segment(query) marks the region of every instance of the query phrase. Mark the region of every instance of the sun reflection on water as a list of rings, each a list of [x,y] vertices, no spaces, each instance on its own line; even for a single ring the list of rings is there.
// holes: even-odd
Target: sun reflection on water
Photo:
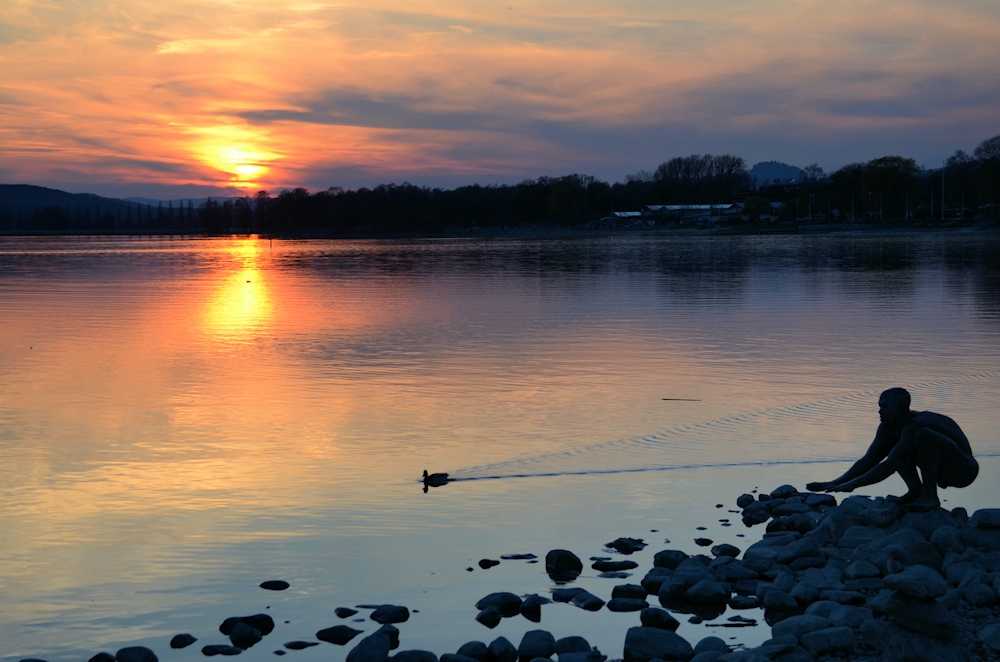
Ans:
[[[210,333],[223,337],[231,342],[245,342],[271,326],[276,311],[271,289],[262,263],[263,259],[261,242],[256,237],[244,240],[234,241],[228,249],[234,259],[235,269],[221,276],[222,282],[209,299],[205,319],[205,326]]]

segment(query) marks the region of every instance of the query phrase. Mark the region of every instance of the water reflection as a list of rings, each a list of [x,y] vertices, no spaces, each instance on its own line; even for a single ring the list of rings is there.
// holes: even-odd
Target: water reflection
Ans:
[[[0,555],[0,639],[28,655],[72,660],[127,639],[203,627],[187,604],[196,597],[206,623],[255,601],[250,591],[262,579],[282,575],[331,602],[398,601],[398,588],[433,584],[425,572],[463,569],[502,545],[500,552],[541,550],[555,532],[581,546],[599,530],[598,543],[653,528],[647,516],[686,522],[698,508],[692,496],[717,489],[682,471],[641,478],[553,477],[527,485],[507,480],[471,481],[420,494],[419,472],[484,467],[479,473],[500,476],[499,466],[534,467],[534,473],[761,462],[773,457],[809,460],[857,457],[878,420],[872,394],[889,385],[917,386],[914,405],[955,416],[980,452],[995,450],[993,405],[1000,396],[1000,380],[983,367],[1000,365],[998,240],[992,236],[908,238],[637,238],[457,241],[266,242],[258,240],[0,240],[0,492],[0,526],[7,534]],[[633,530],[622,530],[626,502],[643,504]],[[443,596],[435,608],[477,624]],[[51,656],[33,645],[54,641]]]

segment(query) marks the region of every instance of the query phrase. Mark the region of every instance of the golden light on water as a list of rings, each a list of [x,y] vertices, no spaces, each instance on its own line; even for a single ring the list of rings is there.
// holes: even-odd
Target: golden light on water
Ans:
[[[261,268],[262,248],[260,240],[254,238],[234,242],[229,250],[238,266],[224,275],[220,274],[221,284],[209,299],[205,320],[206,329],[211,333],[224,336],[231,341],[240,342],[250,338],[269,326],[274,316],[275,308],[272,293],[267,281],[266,272]]]

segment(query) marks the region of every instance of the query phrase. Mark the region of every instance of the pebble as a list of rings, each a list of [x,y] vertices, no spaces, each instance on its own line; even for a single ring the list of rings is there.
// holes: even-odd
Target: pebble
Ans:
[[[395,605],[386,604],[377,607],[370,616],[371,620],[381,624],[397,623],[406,622],[409,618],[409,611],[407,607]]]
[[[263,636],[261,632],[244,621],[235,624],[229,635],[231,641],[234,646],[245,650],[250,648],[260,641]]]
[[[548,552],[546,556],[546,572],[552,576],[556,577],[575,578],[582,572],[583,568],[582,561],[574,554],[567,550],[554,549]]]
[[[477,563],[481,569],[488,569],[495,566],[500,564],[500,561],[489,559],[482,559]]]
[[[693,540],[698,546],[705,547],[712,545],[714,541],[710,539],[704,538],[697,538]]]
[[[476,621],[491,629],[495,628],[502,620],[503,616],[499,608],[495,606],[490,606],[481,611],[475,618]]]
[[[171,640],[169,645],[173,649],[182,649],[196,642],[198,640],[190,634],[185,633],[175,635]]]
[[[338,625],[318,631],[315,636],[318,640],[338,645],[345,645],[364,631],[354,629],[344,625]]]
[[[117,662],[158,662],[158,659],[154,652],[148,648],[141,646],[124,647],[116,652],[115,658]]]
[[[280,580],[271,580],[263,582],[259,586],[265,590],[278,591],[282,591],[288,589],[290,585],[288,582]]]
[[[234,646],[226,645],[207,645],[202,648],[203,655],[208,656],[215,656],[219,655],[226,656],[233,656],[242,654],[243,649]]]
[[[358,613],[358,610],[353,609],[344,607],[337,607],[334,612],[337,617],[344,619],[354,615]]]
[[[511,617],[517,615],[521,609],[522,603],[521,598],[514,594],[509,592],[496,592],[488,595],[477,602],[475,606],[478,610],[483,610],[491,606],[496,606],[504,617]]]

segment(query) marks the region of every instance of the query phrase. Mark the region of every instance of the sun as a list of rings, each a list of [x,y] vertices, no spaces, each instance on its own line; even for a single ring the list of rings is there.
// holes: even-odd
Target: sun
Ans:
[[[254,189],[259,187],[262,179],[270,173],[273,164],[280,156],[265,147],[268,138],[248,127],[235,125],[224,125],[213,127],[204,127],[192,130],[197,137],[194,146],[195,155],[205,165],[226,175],[225,184],[239,188]]]

